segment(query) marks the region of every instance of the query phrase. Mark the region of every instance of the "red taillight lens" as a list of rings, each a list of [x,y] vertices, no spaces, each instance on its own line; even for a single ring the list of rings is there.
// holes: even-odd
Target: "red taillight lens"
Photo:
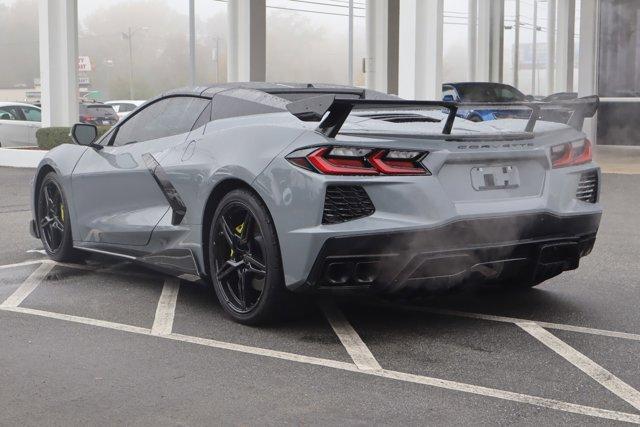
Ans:
[[[370,161],[374,167],[382,173],[391,175],[396,174],[419,175],[424,175],[428,174],[427,170],[419,163],[420,158],[423,157],[423,153],[414,151],[383,150],[379,150],[369,158]]]
[[[87,115],[81,115],[80,118],[80,122],[82,122],[84,123],[93,121],[95,118],[93,116]]]
[[[551,153],[552,167],[557,168],[578,165],[590,162],[592,159],[592,144],[587,138],[582,141],[562,144],[551,147]]]
[[[380,149],[352,147],[321,147],[314,149],[300,150],[290,154],[287,158],[294,165],[328,175],[428,175],[431,173],[419,162],[428,153],[421,151]]]
[[[367,165],[364,155],[359,157],[354,156],[336,155],[332,154],[333,149],[330,147],[324,147],[316,150],[307,156],[308,160],[318,172],[330,175],[375,175],[379,173],[373,168]]]

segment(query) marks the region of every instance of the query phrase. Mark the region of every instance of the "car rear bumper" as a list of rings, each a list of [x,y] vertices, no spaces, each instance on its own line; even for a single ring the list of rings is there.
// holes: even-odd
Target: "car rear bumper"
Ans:
[[[456,220],[438,227],[411,232],[397,232],[335,237],[327,239],[317,257],[306,282],[299,290],[348,290],[363,289],[390,293],[409,288],[419,288],[431,290],[448,289],[465,283],[483,281],[502,281],[517,277],[519,281],[532,283],[543,281],[564,271],[577,268],[580,257],[587,255],[593,247],[600,220],[600,213],[561,216],[545,212],[540,213],[473,219]]]

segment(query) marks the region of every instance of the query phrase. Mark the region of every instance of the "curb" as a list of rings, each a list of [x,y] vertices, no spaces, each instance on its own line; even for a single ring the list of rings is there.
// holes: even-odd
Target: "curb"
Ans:
[[[47,152],[47,150],[29,150],[14,148],[0,148],[0,166],[23,168],[36,168]]]

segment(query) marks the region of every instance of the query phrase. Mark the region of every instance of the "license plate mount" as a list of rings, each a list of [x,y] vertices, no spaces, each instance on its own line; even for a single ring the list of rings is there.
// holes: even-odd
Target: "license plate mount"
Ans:
[[[474,189],[478,191],[505,189],[511,189],[519,187],[520,182],[518,170],[515,166],[506,165],[504,166],[489,166],[473,167],[471,170],[471,183]]]

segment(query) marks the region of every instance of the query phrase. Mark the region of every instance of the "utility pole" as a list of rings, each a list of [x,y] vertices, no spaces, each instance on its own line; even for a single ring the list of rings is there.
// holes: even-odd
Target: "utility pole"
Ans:
[[[195,37],[195,0],[189,0],[189,69],[190,85],[195,87],[196,81],[196,66]]]
[[[128,31],[126,38],[128,42],[129,54],[129,95],[130,99],[134,99],[133,88],[133,65],[132,42],[132,30],[129,26]]]
[[[123,39],[127,40],[128,44],[129,54],[129,95],[130,99],[134,99],[133,80],[133,63],[132,42],[132,38],[139,30],[145,31],[149,30],[149,27],[144,27],[137,29],[133,29],[130,27],[128,27],[128,31],[122,34]]]

